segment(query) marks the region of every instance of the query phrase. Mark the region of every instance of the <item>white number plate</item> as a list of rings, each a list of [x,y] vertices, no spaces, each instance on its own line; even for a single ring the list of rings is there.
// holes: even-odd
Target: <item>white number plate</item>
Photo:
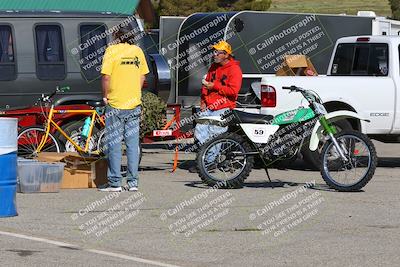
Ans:
[[[263,136],[265,132],[264,131],[263,129],[255,129],[253,135],[256,136]]]

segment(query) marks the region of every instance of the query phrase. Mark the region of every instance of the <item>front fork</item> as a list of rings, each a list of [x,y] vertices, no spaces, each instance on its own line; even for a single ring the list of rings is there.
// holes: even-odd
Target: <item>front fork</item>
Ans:
[[[346,162],[348,161],[347,157],[346,157],[342,147],[341,147],[337,141],[337,140],[334,135],[337,133],[337,129],[323,116],[321,116],[319,120],[324,129],[324,131],[328,134],[334,145],[341,158]]]
[[[52,105],[50,109],[50,111],[46,122],[46,126],[45,130],[46,130],[45,134],[42,138],[37,148],[36,153],[42,152],[41,151],[46,143],[48,138],[51,126],[51,121],[53,116],[54,106]]]

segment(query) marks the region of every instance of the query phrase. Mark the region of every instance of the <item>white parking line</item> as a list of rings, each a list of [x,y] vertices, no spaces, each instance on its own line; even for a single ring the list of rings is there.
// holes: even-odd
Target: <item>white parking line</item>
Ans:
[[[139,258],[122,254],[105,251],[94,249],[88,249],[80,247],[79,246],[63,242],[42,238],[31,236],[20,234],[9,232],[0,231],[0,235],[8,236],[18,238],[34,241],[45,243],[57,246],[65,247],[69,248],[78,249],[92,253],[108,256],[116,258],[128,260],[141,263],[164,267],[180,267],[180,266],[164,263],[156,261]]]

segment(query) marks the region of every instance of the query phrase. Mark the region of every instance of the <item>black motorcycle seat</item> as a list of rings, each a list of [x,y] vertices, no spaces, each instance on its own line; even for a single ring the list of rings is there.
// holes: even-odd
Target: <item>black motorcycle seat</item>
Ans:
[[[257,114],[245,112],[237,110],[232,110],[232,112],[239,123],[243,123],[260,124],[271,124],[272,121],[274,117],[271,115]]]

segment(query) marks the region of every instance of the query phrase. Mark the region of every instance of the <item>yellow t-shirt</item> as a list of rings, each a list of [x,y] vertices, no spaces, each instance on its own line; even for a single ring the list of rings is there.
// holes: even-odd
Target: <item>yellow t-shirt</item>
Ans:
[[[141,104],[141,88],[140,81],[141,75],[149,74],[149,71],[144,54],[141,48],[135,45],[131,45],[126,43],[119,43],[121,44],[112,45],[107,48],[104,55],[101,73],[107,75],[111,75],[110,86],[107,97],[109,105],[118,109],[132,109]]]

